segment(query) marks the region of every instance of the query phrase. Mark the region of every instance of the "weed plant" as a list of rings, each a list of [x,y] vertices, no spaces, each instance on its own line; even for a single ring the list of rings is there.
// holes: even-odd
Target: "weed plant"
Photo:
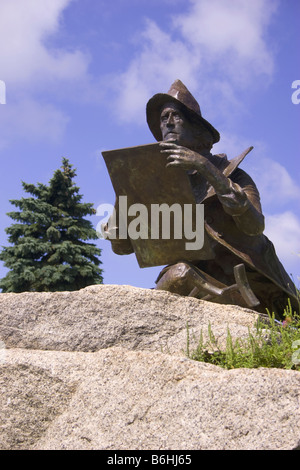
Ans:
[[[208,340],[204,343],[203,336],[203,332],[201,331],[199,342],[196,350],[190,352],[190,343],[189,330],[187,326],[187,355],[191,359],[217,365],[227,369],[240,368],[257,368],[261,367],[290,369],[300,371],[300,315],[292,311],[290,301],[284,313],[284,322],[278,322],[273,314],[268,313],[266,320],[260,318],[257,323],[256,328],[251,331],[248,328],[248,337],[241,339],[233,340],[229,329],[227,329],[226,348],[221,349],[210,325],[208,327]]]

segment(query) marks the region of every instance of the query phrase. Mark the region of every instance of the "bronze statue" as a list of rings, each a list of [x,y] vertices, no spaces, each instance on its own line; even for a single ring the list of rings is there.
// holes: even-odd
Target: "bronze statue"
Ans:
[[[273,244],[264,234],[264,218],[261,207],[259,193],[251,177],[238,167],[252,147],[234,159],[228,160],[225,154],[212,155],[211,151],[213,144],[219,141],[220,136],[217,130],[202,117],[199,104],[181,81],[176,79],[168,92],[154,95],[147,104],[146,114],[149,127],[166,158],[166,166],[182,168],[188,173],[196,202],[204,204],[205,224],[205,241],[203,249],[197,252],[197,259],[190,261],[180,259],[162,270],[156,281],[156,288],[215,302],[241,305],[265,313],[267,308],[281,318],[289,297],[294,309],[298,308],[297,293],[292,281],[284,269],[277,256]],[[130,239],[122,240],[111,240],[113,252],[120,254],[127,254],[133,252]]]

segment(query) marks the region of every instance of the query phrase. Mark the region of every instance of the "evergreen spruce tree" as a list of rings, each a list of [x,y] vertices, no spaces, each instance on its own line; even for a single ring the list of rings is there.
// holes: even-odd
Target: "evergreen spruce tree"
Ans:
[[[10,270],[0,282],[1,292],[50,291],[77,290],[92,284],[99,284],[103,282],[102,275],[101,262],[99,258],[101,250],[87,240],[97,239],[97,235],[90,221],[83,217],[96,213],[91,203],[81,203],[82,197],[79,193],[79,189],[72,180],[77,175],[67,159],[63,157],[61,170],[56,170],[48,185],[37,183],[37,185],[22,183],[25,192],[30,193],[32,197],[9,201],[20,210],[6,214],[16,222],[6,229],[11,246],[3,247],[0,258]]]

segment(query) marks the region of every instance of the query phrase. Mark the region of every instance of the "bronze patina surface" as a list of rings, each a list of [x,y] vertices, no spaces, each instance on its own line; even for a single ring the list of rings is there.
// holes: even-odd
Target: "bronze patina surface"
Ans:
[[[183,224],[184,206],[188,204],[191,208],[195,209],[195,199],[189,178],[186,172],[180,168],[166,168],[166,157],[162,154],[159,144],[152,144],[135,147],[119,149],[108,151],[102,153],[117,197],[127,196],[127,208],[135,204],[141,204],[146,208],[148,215],[147,219],[142,221],[147,228],[147,238],[130,239],[133,251],[141,268],[175,263],[180,258],[191,261],[197,258],[197,251],[186,250],[185,245],[189,240],[184,237],[184,228]],[[162,238],[162,223],[159,224],[159,239],[153,239],[151,231],[151,224],[157,219],[151,220],[151,207],[156,204],[160,206],[166,205],[171,209],[175,204],[180,206],[179,215],[181,212],[181,228],[182,238],[178,239],[174,238],[174,215],[172,211],[165,213],[170,215],[170,236],[166,239]],[[196,230],[195,221],[195,214],[192,212],[192,230]],[[136,217],[127,215],[126,226]]]
[[[253,147],[247,149],[240,155],[228,161],[226,154],[214,155],[211,151],[213,144],[220,140],[219,132],[202,116],[199,104],[181,81],[176,79],[167,93],[158,93],[148,101],[146,109],[147,122],[158,144],[138,147],[133,151],[125,149],[103,154],[117,195],[127,195],[130,204],[140,202],[144,204],[161,203],[200,203],[204,205],[205,231],[203,248],[192,254],[182,249],[182,243],[176,244],[177,240],[159,240],[157,244],[150,240],[137,240],[117,238],[111,241],[113,251],[118,254],[136,253],[141,266],[168,264],[156,279],[156,288],[170,291],[182,295],[191,295],[209,301],[247,306],[265,313],[267,308],[281,318],[289,298],[295,311],[300,308],[295,287],[278,258],[273,244],[264,234],[264,217],[262,211],[259,192],[253,180],[246,172],[238,167]],[[134,151],[136,158],[128,158]],[[118,196],[116,202],[116,212],[118,212]],[[109,232],[107,225],[104,230]]]

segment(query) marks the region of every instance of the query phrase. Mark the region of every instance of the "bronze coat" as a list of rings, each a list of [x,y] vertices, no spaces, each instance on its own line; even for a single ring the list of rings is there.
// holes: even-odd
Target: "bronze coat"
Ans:
[[[246,195],[247,201],[239,214],[234,214],[237,209],[225,207],[227,203],[223,197],[216,194],[213,188],[209,187],[203,198],[196,201],[204,204],[205,222],[205,230],[217,244],[216,254],[218,263],[225,271],[229,271],[238,260],[244,262],[251,287],[261,302],[262,310],[267,307],[283,311],[287,304],[287,297],[291,300],[293,307],[298,310],[297,294],[294,285],[277,256],[273,243],[263,234],[264,226],[264,219],[261,208],[259,193],[254,182],[247,173],[237,167],[252,148],[237,157],[229,162],[225,155],[213,156],[216,165],[232,182],[234,186],[241,189],[241,196]],[[193,186],[197,189],[197,175],[194,176]],[[197,265],[200,269],[204,263],[199,262]]]

